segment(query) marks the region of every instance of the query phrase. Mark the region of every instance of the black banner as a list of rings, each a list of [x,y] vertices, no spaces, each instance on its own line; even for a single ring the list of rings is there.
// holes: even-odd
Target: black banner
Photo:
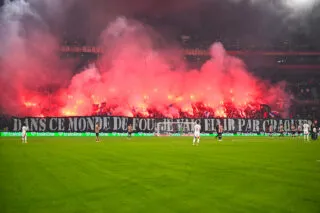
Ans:
[[[102,132],[126,132],[127,130],[128,124],[132,124],[133,131],[138,132],[155,132],[156,128],[158,122],[164,122],[167,124],[162,125],[162,131],[170,131],[172,121],[173,122],[191,122],[185,126],[189,131],[193,131],[193,123],[199,120],[201,127],[201,132],[208,133],[215,132],[215,128],[218,123],[222,124],[224,128],[224,132],[234,133],[239,132],[253,133],[262,132],[268,132],[268,126],[272,125],[274,132],[278,132],[280,125],[283,125],[284,129],[286,132],[290,131],[292,125],[300,126],[306,121],[311,124],[311,120],[295,119],[269,119],[265,120],[261,119],[216,119],[212,118],[204,119],[163,119],[141,118],[115,117],[94,116],[92,117],[79,117],[33,118],[12,118],[6,122],[5,126],[1,125],[8,131],[13,131],[11,132],[21,131],[22,126],[26,124],[29,128],[29,131],[34,132],[93,132],[96,123],[99,123]]]

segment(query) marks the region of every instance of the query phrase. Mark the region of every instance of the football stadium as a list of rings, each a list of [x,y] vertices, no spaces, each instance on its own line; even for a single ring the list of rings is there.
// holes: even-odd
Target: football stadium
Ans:
[[[253,0],[170,0],[117,0],[3,0],[0,4],[0,213],[29,213],[162,212],[273,212],[320,213],[320,124],[320,54],[319,29],[320,0],[281,0],[275,1]]]

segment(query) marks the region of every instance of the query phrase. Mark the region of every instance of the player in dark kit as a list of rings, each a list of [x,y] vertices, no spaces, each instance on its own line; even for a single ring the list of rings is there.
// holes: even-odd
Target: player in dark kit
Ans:
[[[280,135],[279,137],[284,137],[284,129],[283,125],[280,125],[279,129]]]
[[[217,130],[218,134],[218,140],[221,141],[222,141],[223,127],[220,123],[218,126],[218,132]]]
[[[96,142],[100,142],[99,134],[100,128],[99,123],[96,123],[95,130],[96,138]]]
[[[128,126],[128,139],[131,138],[132,134],[132,126],[130,123]]]
[[[313,140],[317,140],[318,138],[318,130],[317,121],[314,121],[311,126],[311,139]]]
[[[219,124],[217,124],[215,128],[215,129],[217,133],[216,138],[218,138],[219,134],[218,135],[219,129]]]
[[[299,137],[300,135],[301,137],[302,131],[302,125],[298,125],[297,132]]]
[[[296,130],[297,132],[295,125],[292,125],[291,128],[292,137],[295,137],[296,135]]]

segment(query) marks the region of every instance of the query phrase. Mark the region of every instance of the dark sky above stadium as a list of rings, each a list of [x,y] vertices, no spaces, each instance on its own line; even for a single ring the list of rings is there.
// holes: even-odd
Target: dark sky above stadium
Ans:
[[[26,0],[33,4],[49,24],[53,31],[59,34],[64,32],[71,36],[84,37],[89,40],[95,40],[108,23],[116,17],[120,15],[141,20],[151,25],[160,31],[162,35],[169,37],[174,37],[181,34],[197,34],[203,39],[236,38],[261,41],[291,39],[303,42],[317,42],[320,35],[320,31],[317,27],[320,19],[320,9],[319,0],[133,0],[51,0]]]

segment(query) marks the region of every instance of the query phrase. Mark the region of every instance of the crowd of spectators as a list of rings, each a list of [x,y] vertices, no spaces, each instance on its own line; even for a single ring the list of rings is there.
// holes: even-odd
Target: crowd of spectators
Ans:
[[[184,48],[190,48],[207,49],[213,42],[218,41],[222,42],[227,50],[260,50],[267,51],[265,50],[278,51],[310,51],[314,49],[307,45],[293,44],[286,40],[267,44],[263,43],[256,43],[258,44],[250,43],[236,39],[235,40],[229,39],[206,40],[198,36],[182,35],[179,40]],[[315,106],[309,106],[308,101],[317,101],[320,97],[320,82],[315,79],[298,81],[288,84],[287,90],[291,97],[292,104],[290,117],[313,117],[317,115],[316,111],[319,109]],[[237,110],[229,106],[225,108],[229,110],[225,112],[228,117],[245,117],[250,118],[261,117],[261,114],[247,110],[247,113],[239,114]],[[306,60],[298,56],[292,56],[286,57],[280,59],[281,64],[289,62],[309,63],[313,62],[318,63],[319,58],[306,58]],[[199,117],[213,116],[220,117],[211,109],[205,109],[201,106],[193,107],[192,116]],[[184,56],[191,68],[199,68],[208,57],[209,56]],[[100,107],[94,106],[93,109],[93,114],[114,115],[113,111],[116,106],[108,106],[102,103]],[[144,113],[140,113],[138,109],[136,112],[133,108],[132,112],[133,116],[146,117],[144,116],[155,117],[161,117],[166,116],[154,109],[147,109]],[[69,40],[64,40],[63,45],[77,46],[86,45],[85,41],[81,39]],[[177,110],[176,110],[179,117],[188,116],[189,118],[191,114],[186,114]],[[295,101],[301,101],[307,104],[295,104]],[[173,105],[170,109],[175,110]],[[86,55],[79,55],[85,58]],[[275,60],[279,60],[275,58]]]
[[[169,106],[161,112],[155,108],[148,108],[144,109],[134,108],[130,111],[130,115],[136,117],[141,117],[162,118],[167,117],[180,118],[184,117],[199,118],[206,118],[211,117],[220,118],[224,117],[237,118],[276,118],[281,116],[278,112],[274,111],[266,105],[267,109],[262,106],[252,106],[248,105],[246,109],[238,109],[231,103],[224,103],[221,107],[223,110],[214,109],[207,106],[202,103],[194,103],[188,112],[183,111],[173,104]],[[286,106],[288,110],[284,109],[284,111],[290,111],[289,118],[304,118],[313,119],[320,116],[320,101],[318,93],[320,92],[320,85],[318,81],[312,79],[307,81],[298,81],[295,83],[288,84],[287,91],[290,95],[290,100]],[[117,116],[119,112],[118,109],[122,106],[112,105],[105,103],[93,105],[92,111],[92,115],[102,115]]]
[[[258,41],[254,41],[250,39],[242,39],[234,38],[218,37],[210,39],[206,38],[202,38],[201,36],[197,35],[182,35],[176,40],[183,48],[198,49],[208,49],[209,46],[215,42],[221,42],[226,49],[235,51],[239,50],[243,50],[245,51],[249,50],[256,51],[316,51],[320,50],[320,46],[307,44],[303,43],[298,43],[284,39],[285,40],[267,41],[269,42],[263,41],[264,42]],[[61,41],[61,45],[70,46],[75,46],[96,45],[97,41],[93,41],[89,44],[85,39],[78,37],[79,38],[69,39],[66,38]]]
[[[320,106],[319,108],[320,94],[320,81],[312,78],[309,80],[301,80],[288,84],[287,90],[290,95],[291,101],[290,118],[313,118],[319,116]],[[231,105],[223,106],[226,110],[219,114],[213,109],[206,107],[201,104],[195,104],[192,107],[192,112],[187,113],[181,111],[173,105],[168,107],[167,111],[171,111],[175,116],[173,117],[232,117],[255,118],[260,118],[265,116],[265,114],[257,109],[257,106],[253,109],[249,107],[247,109],[241,110],[236,109]],[[103,103],[98,106],[93,106],[92,113],[94,115],[118,115],[116,111],[117,106],[109,106]],[[159,118],[168,116],[160,112],[155,109],[149,108],[144,111],[132,109],[132,115],[139,117],[157,117]],[[80,46],[86,44],[85,40],[79,39],[73,40],[65,40],[62,45]],[[207,58],[203,57],[191,57],[185,56],[187,61],[201,64]],[[181,40],[183,44],[190,47],[193,41],[190,36],[182,36]],[[240,41],[233,43],[226,42],[226,48],[241,49]],[[206,42],[201,41],[202,46],[197,43],[196,47],[207,48],[211,41],[206,43]],[[50,110],[44,109],[42,113],[45,116],[50,114]],[[92,60],[92,57],[85,56],[89,59],[85,61]],[[51,110],[57,108],[52,106]],[[286,41],[285,44],[289,45]],[[277,116],[274,113],[273,116]]]
[[[184,117],[193,118],[223,118],[227,117],[232,118],[263,118],[263,111],[260,105],[258,106],[249,105],[244,108],[240,109],[236,107],[231,103],[225,103],[220,106],[220,110],[207,106],[204,104],[199,102],[191,105],[190,109],[186,111],[177,106],[172,104],[161,110],[154,107],[149,107],[144,109],[132,107],[129,114],[127,116],[139,117],[158,118],[186,118]],[[121,105],[110,105],[106,103],[102,103],[100,104],[94,104],[92,108],[92,115],[124,116],[118,110]],[[129,112],[126,110],[127,114]],[[270,109],[267,111],[271,111]]]
[[[225,48],[229,50],[241,50],[264,51],[315,51],[320,49],[320,46],[314,45],[303,43],[298,43],[287,39],[282,40],[268,41],[262,41],[251,39],[240,39],[236,38],[218,37],[213,39],[203,38],[198,35],[181,35],[179,42],[181,42],[182,46],[186,48],[194,48],[207,49],[212,43],[217,42],[222,42]]]
[[[298,81],[295,83],[289,84],[287,89],[290,94],[291,98],[291,117],[296,118],[306,118],[310,119],[319,118],[320,116],[320,82],[315,79],[312,79],[303,81]]]
[[[320,89],[320,81],[319,81],[315,79],[310,79],[312,80],[304,81],[300,81],[294,84],[292,84],[288,87],[290,87],[290,90],[294,95],[296,99],[306,101],[306,100],[311,101],[315,101],[319,100],[320,96],[319,97]]]

